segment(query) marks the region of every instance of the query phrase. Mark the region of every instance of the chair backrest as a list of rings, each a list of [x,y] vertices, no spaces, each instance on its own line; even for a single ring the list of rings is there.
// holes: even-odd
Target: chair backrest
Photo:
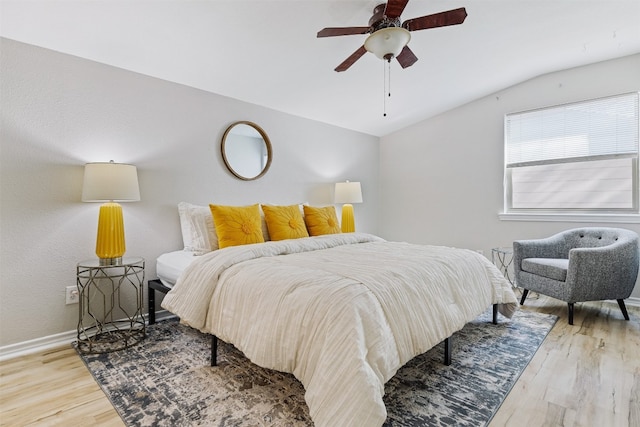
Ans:
[[[564,239],[565,245],[563,252],[564,257],[568,258],[570,249],[581,248],[602,247],[624,242],[633,241],[638,241],[638,234],[633,231],[619,228],[597,227],[585,227],[583,228],[570,229],[560,233]]]

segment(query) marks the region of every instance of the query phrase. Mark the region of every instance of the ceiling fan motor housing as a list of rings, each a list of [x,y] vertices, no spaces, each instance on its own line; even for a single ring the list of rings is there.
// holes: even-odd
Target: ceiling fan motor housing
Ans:
[[[401,22],[400,17],[392,18],[387,17],[384,13],[385,12],[386,4],[384,3],[375,7],[373,11],[373,15],[370,19],[368,24],[371,28],[370,33],[377,31],[384,28],[395,27],[401,27]]]

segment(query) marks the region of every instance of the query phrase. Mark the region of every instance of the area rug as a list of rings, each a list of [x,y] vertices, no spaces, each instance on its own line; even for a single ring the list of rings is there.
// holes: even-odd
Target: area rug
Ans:
[[[81,356],[92,374],[128,426],[313,426],[304,397],[304,388],[292,375],[261,368],[253,364],[231,345],[220,341],[218,349],[218,367],[209,367],[210,337],[173,320],[167,320],[148,327],[146,339],[135,347],[111,353]],[[486,426],[557,320],[555,316],[519,310],[511,321],[500,317],[498,325],[492,325],[490,310],[452,336],[453,359],[450,367],[443,364],[443,343],[409,362],[386,384],[384,401],[389,414],[385,426]]]

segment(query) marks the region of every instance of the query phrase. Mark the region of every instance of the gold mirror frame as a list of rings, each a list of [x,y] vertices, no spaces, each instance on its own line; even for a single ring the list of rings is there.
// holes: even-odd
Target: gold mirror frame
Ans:
[[[242,180],[248,181],[255,180],[263,176],[268,170],[272,161],[272,147],[269,139],[265,131],[261,127],[254,123],[249,121],[239,121],[231,124],[224,133],[221,143],[221,151],[224,162],[227,168],[233,175]],[[233,135],[232,130],[238,125],[244,125],[249,126],[259,133],[266,148],[267,160],[260,173],[252,177],[245,176],[238,172],[232,165],[226,150],[226,145],[232,142],[229,138],[229,135]]]

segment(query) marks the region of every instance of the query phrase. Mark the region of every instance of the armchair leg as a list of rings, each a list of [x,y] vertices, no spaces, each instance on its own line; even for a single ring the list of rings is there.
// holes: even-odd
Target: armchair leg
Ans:
[[[525,300],[529,292],[529,290],[527,289],[523,289],[522,297],[520,303],[520,305],[524,305]]]
[[[568,321],[569,325],[573,325],[574,304],[575,303],[568,303]]]
[[[622,312],[625,320],[630,320],[625,304],[623,299],[617,299],[617,301]]]

